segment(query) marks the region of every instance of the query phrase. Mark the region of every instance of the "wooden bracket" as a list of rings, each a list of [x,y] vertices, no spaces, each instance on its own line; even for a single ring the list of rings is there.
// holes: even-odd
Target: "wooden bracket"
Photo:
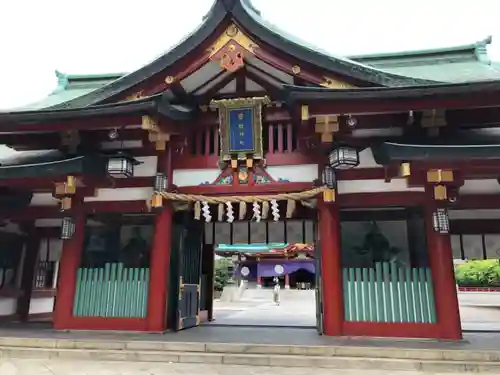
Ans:
[[[150,116],[144,115],[142,118],[142,122],[141,127],[148,132],[148,138],[151,143],[155,143],[155,149],[158,151],[164,151],[166,148],[166,144],[170,139],[170,134],[162,132],[156,120]]]
[[[451,170],[436,169],[432,169],[428,171],[427,172],[427,182],[432,183],[438,184],[439,183],[449,183],[454,182],[454,172]]]
[[[329,143],[333,142],[334,134],[339,131],[339,117],[336,115],[324,115],[320,116],[316,116],[315,132],[320,134],[321,138],[321,142],[325,143]]]
[[[71,129],[73,130],[67,130],[63,131],[60,133],[61,141],[61,145],[68,148],[71,153],[75,153],[78,146],[79,146],[81,139],[80,141],[80,136],[78,130],[77,130]]]
[[[444,109],[434,109],[423,112],[421,123],[423,128],[437,128],[442,127],[447,125],[446,117],[446,113]]]

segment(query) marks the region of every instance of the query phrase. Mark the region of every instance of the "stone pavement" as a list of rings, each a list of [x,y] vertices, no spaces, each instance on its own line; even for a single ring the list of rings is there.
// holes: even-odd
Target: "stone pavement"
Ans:
[[[302,368],[226,365],[204,364],[157,363],[135,362],[117,362],[61,360],[16,359],[0,360],[0,375],[7,375],[196,375],[200,374],[207,375],[258,375],[262,374],[283,375],[305,375],[309,370]],[[363,370],[352,370],[325,368],[314,368],[314,375],[411,375],[430,374],[419,371]],[[453,373],[447,372],[446,375],[462,375],[466,373]],[[434,375],[440,375],[434,371]]]
[[[281,303],[277,307],[272,301],[272,289],[247,289],[243,295],[241,300],[236,302],[228,302],[214,301],[214,312],[215,320],[212,325],[249,326],[274,326],[297,327],[314,327],[316,323],[316,305],[314,291],[281,290]],[[458,294],[459,298],[462,326],[465,331],[500,331],[500,293],[463,292]]]
[[[258,290],[246,290],[241,300],[236,302],[227,302],[215,301],[214,306],[214,314],[215,318],[214,325],[268,326],[307,327],[314,327],[316,324],[316,304],[314,291],[286,290],[282,290],[280,294],[281,298],[279,307],[272,300],[272,290],[268,289],[262,289]]]

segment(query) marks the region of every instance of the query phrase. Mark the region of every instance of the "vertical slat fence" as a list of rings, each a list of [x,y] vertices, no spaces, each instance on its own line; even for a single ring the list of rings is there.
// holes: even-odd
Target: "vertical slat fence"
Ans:
[[[436,315],[433,288],[430,269],[425,267],[417,268],[407,268],[399,267],[394,263],[375,263],[374,268],[343,268],[343,275],[344,305],[345,320],[356,322],[414,323],[436,323]]]
[[[80,268],[77,272],[77,282],[73,310],[73,315],[79,317],[109,317],[132,318],[142,318],[146,317],[147,311],[147,299],[150,274],[149,268],[125,268],[122,263],[108,263],[102,268]]]

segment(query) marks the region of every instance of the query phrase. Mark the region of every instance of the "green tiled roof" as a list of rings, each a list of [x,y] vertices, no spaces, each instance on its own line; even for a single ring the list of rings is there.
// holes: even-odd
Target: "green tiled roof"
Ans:
[[[123,73],[100,74],[78,75],[69,75],[56,71],[55,73],[58,80],[57,86],[55,90],[42,100],[27,105],[16,109],[28,110],[32,109],[34,110],[46,108],[71,100],[93,91],[119,78],[125,74]]]
[[[492,42],[492,38],[489,37],[481,41],[471,44],[446,48],[410,51],[391,53],[383,53],[367,55],[350,56],[351,59],[378,69],[417,78],[437,80],[437,81],[453,83],[493,80],[500,80],[500,67],[489,59],[487,52],[487,45]]]
[[[408,77],[418,78],[450,83],[500,80],[500,65],[490,60],[487,54],[487,46],[493,39],[489,37],[481,41],[471,44],[437,49],[433,49],[363,55],[349,56],[348,59],[377,69]],[[57,88],[48,96],[40,101],[22,107],[22,109],[41,109],[58,105],[87,94],[108,84],[126,75],[126,73],[120,73],[85,75],[68,75],[56,71],[58,82]]]

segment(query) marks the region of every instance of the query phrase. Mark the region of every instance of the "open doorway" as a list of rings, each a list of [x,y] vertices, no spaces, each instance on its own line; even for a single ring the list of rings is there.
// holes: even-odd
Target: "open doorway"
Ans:
[[[312,220],[291,220],[274,222],[260,222],[208,223],[205,227],[206,252],[211,250],[214,263],[214,289],[212,325],[241,326],[316,327],[317,323],[315,288],[317,284],[319,259],[315,245],[315,226]],[[279,291],[279,301],[275,299],[277,287]]]

